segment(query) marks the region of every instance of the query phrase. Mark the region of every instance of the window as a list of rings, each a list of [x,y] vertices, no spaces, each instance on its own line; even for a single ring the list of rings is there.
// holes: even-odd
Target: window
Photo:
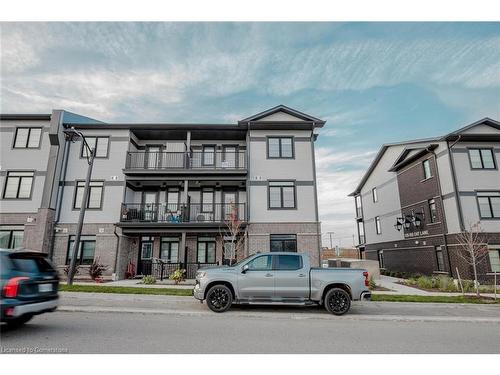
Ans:
[[[358,194],[355,198],[356,213],[356,217],[358,218],[362,217],[362,205],[361,196],[359,195]]]
[[[364,227],[364,223],[361,221],[357,223],[358,228],[359,244],[364,244],[365,242]]]
[[[203,146],[203,165],[207,166],[211,166],[215,165],[215,146]]]
[[[472,170],[473,169],[495,169],[495,163],[493,151],[492,149],[482,149],[477,148],[473,149],[469,149],[469,157]]]
[[[268,191],[269,201],[269,208],[280,208],[284,209],[291,208],[296,208],[295,193],[295,183],[292,181],[269,181]]]
[[[297,252],[297,246],[296,235],[270,235],[270,248],[271,252]]]
[[[376,232],[377,234],[381,234],[381,225],[380,218],[378,215],[376,218],[375,216]]]
[[[216,263],[216,243],[214,237],[199,237],[197,245],[197,263]]]
[[[180,198],[179,191],[178,189],[168,189],[167,192],[166,199],[168,210],[172,211],[176,211],[178,209],[179,199]]]
[[[500,272],[500,245],[490,245],[488,246],[489,254],[489,258],[492,272]]]
[[[378,196],[377,189],[376,187],[372,189],[372,198],[374,203],[378,202]]]
[[[268,140],[268,148],[267,146],[268,153],[267,158],[293,158],[294,156],[293,137],[268,137],[267,142]]]
[[[202,202],[202,212],[213,212],[214,208],[214,190],[212,189],[204,189],[202,192],[202,198],[201,196]]]
[[[477,192],[477,198],[479,209],[481,219],[496,218],[500,218],[500,192]]]
[[[429,178],[432,177],[431,169],[430,164],[430,160],[428,159],[424,161],[423,162],[423,168],[424,176],[424,180]]]
[[[276,268],[278,270],[297,270],[302,268],[302,257],[297,255],[278,255],[277,257]]]
[[[437,270],[440,271],[445,271],[444,263],[444,259],[442,250],[441,246],[437,246],[435,249],[435,252],[437,264]]]
[[[95,149],[95,158],[108,158],[108,151],[109,137],[96,137],[86,136],[85,138],[87,143],[91,149]],[[86,157],[87,153],[86,148],[82,141],[81,157]]]
[[[0,230],[0,248],[9,249],[16,249],[22,247],[24,231],[21,229],[10,229],[5,227]]]
[[[40,144],[41,133],[42,129],[40,128],[17,128],[15,138],[14,144],[14,148],[38,148]]]
[[[437,222],[437,213],[436,204],[434,199],[432,199],[428,201],[428,202],[430,217],[430,222],[433,223]]]
[[[89,195],[86,208],[95,209],[101,209],[102,205],[103,181],[91,181],[89,187]],[[85,183],[84,181],[77,181],[75,197],[74,204],[74,209],[80,209],[83,198]]]
[[[5,186],[3,198],[20,199],[29,199],[31,196],[32,185],[34,176],[34,172],[8,172]]]
[[[176,237],[161,237],[160,255],[160,259],[164,260],[170,263],[177,263],[178,261],[179,239]]]
[[[379,264],[379,268],[385,268],[384,259],[383,250],[378,250],[380,251],[377,251],[378,260]]]
[[[262,271],[267,270],[271,270],[272,268],[272,256],[268,255],[264,255],[266,256],[260,256],[255,258],[249,262],[247,263],[249,270],[257,271],[260,270]]]
[[[80,244],[77,255],[76,264],[89,265],[93,263],[94,259],[95,248],[96,242],[96,236],[80,236]],[[75,236],[70,236],[70,239],[68,249],[66,264],[70,264],[74,245],[75,241]]]

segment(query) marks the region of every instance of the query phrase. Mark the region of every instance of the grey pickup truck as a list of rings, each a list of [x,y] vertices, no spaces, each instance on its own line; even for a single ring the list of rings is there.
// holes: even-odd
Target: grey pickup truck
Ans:
[[[324,305],[328,312],[337,315],[345,314],[350,308],[351,301],[360,300],[370,300],[371,296],[369,286],[368,272],[363,269],[339,268],[316,268],[310,267],[308,256],[300,253],[282,252],[258,253],[243,260],[232,266],[224,266],[200,269],[196,276],[196,284],[193,291],[194,297],[202,302],[206,300],[208,307],[215,312],[223,312],[228,310],[233,303],[247,304]]]

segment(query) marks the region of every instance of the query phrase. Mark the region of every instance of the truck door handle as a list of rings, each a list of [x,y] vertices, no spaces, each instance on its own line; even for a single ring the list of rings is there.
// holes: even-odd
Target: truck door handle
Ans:
[[[264,276],[267,277],[271,277],[274,275],[269,273],[268,273]]]
[[[304,274],[299,274],[298,277],[306,277],[306,275]]]

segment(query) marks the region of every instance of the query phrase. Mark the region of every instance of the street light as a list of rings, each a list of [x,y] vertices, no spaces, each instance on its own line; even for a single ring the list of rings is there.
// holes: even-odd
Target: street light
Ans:
[[[63,131],[64,134],[67,141],[74,142],[81,138],[84,146],[88,166],[84,189],[83,196],[80,208],[79,219],[74,243],[72,251],[71,261],[69,266],[67,284],[72,286],[75,271],[76,261],[80,244],[80,241],[84,218],[89,195],[89,188],[95,153],[95,147],[91,148],[87,142],[83,134],[72,127]]]

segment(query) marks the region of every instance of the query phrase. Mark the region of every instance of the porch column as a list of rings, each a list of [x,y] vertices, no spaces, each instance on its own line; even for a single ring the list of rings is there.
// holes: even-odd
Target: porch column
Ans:
[[[186,232],[182,232],[181,234],[180,247],[178,256],[181,262],[185,263],[187,262],[186,255],[186,249],[185,251],[186,243]]]

